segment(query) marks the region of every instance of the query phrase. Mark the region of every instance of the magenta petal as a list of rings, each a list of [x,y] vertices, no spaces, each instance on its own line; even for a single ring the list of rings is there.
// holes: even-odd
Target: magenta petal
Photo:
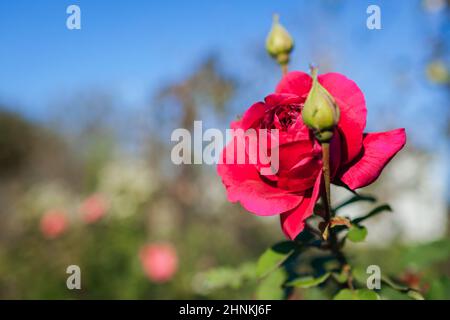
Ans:
[[[280,192],[280,189],[273,188],[261,181],[247,181],[238,185],[227,186],[228,198],[231,202],[239,201],[244,208],[255,215],[264,216],[276,215],[290,210],[299,204],[302,198],[296,195]]]
[[[287,172],[281,172],[278,181],[278,187],[295,192],[304,192],[313,187],[315,183],[317,174],[319,174],[322,169],[321,162],[311,157],[309,157],[300,162],[293,168]]]
[[[284,233],[289,239],[294,240],[297,236],[304,228],[305,220],[313,214],[313,210],[319,196],[321,185],[322,178],[322,174],[320,173],[317,178],[314,186],[311,190],[309,194],[305,194],[299,206],[292,210],[288,212],[284,213],[280,215],[281,225],[282,229]]]
[[[286,191],[272,187],[269,184],[262,180],[255,166],[251,164],[227,164],[225,160],[225,150],[234,146],[232,141],[224,150],[221,158],[223,162],[217,165],[217,170],[227,190],[228,200],[232,202],[240,202],[244,208],[254,214],[263,216],[276,215],[291,210],[300,204],[302,197],[297,195],[291,194]]]
[[[246,130],[255,126],[264,116],[266,109],[266,105],[262,102],[258,102],[254,104],[243,114],[240,125],[242,129]]]
[[[340,180],[346,184],[352,190],[369,185],[377,179],[383,169],[398,151],[402,149],[406,142],[406,136],[404,128],[386,132],[376,133],[370,133],[365,135],[363,141],[363,149],[359,157],[353,162],[348,167],[341,176]]]
[[[295,142],[285,143],[279,146],[279,166],[280,170],[284,171],[288,171],[301,161],[306,158],[310,158],[314,155],[312,152],[313,150],[311,145],[312,145],[311,141],[307,140],[300,140]]]
[[[364,96],[360,89],[353,81],[338,73],[329,73],[318,76],[318,80],[334,98],[340,109],[340,118],[338,127],[343,139],[341,140],[342,150],[342,164],[348,163],[354,159],[360,152],[362,145],[363,132],[366,125],[366,117],[367,113]]]
[[[276,88],[275,93],[287,93],[294,94],[301,97],[306,95],[310,91],[312,84],[312,79],[309,74],[303,72],[297,71],[292,71],[285,75],[279,83]]]
[[[266,97],[265,100],[266,105],[270,108],[271,107],[277,107],[283,105],[287,105],[298,104],[302,103],[305,100],[301,98],[296,94],[291,94],[278,93],[274,94],[271,94]]]

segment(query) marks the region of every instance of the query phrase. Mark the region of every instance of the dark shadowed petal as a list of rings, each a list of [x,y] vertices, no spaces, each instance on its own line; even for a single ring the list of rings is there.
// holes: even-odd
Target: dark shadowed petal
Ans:
[[[315,203],[316,203],[319,195],[321,186],[322,174],[320,173],[317,177],[314,187],[311,189],[309,194],[305,194],[299,206],[292,210],[288,212],[281,214],[280,218],[281,222],[281,226],[283,231],[288,238],[292,240],[304,229],[304,225],[305,221],[308,217],[312,215]]]
[[[280,170],[278,181],[278,187],[288,190],[292,192],[303,192],[306,190],[310,189],[314,186],[317,176],[322,170],[322,163],[319,159],[312,157],[308,157],[303,159],[295,166],[286,172]]]
[[[335,176],[338,172],[339,168],[341,164],[341,139],[340,134],[336,129],[335,132],[331,141],[330,146],[330,164],[331,178],[335,177]]]

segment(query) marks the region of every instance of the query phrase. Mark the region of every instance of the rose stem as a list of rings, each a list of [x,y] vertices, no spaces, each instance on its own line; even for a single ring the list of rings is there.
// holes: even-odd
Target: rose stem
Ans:
[[[325,186],[325,192],[324,203],[326,211],[326,217],[328,221],[331,219],[331,209],[330,211],[331,206],[330,185],[330,144],[331,143],[327,142],[326,143],[322,143],[322,155],[323,167],[323,171]]]
[[[282,72],[283,77],[285,75],[288,73],[288,65],[286,64],[282,64],[281,66]]]
[[[324,142],[321,144],[322,148],[323,174],[325,186],[324,193],[322,191],[322,200],[324,204],[325,210],[325,214],[327,222],[329,223],[333,215],[331,208],[330,175],[330,142]],[[329,236],[328,240],[330,245],[331,250],[335,255],[343,268],[348,265],[346,258],[341,251],[337,240],[337,236],[333,228],[329,227]],[[349,276],[348,283],[349,288],[353,289],[352,283],[351,276]]]

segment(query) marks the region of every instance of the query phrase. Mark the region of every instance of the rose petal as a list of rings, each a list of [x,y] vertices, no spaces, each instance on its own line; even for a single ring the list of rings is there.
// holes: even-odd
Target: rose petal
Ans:
[[[229,201],[234,202],[239,201],[243,207],[252,213],[263,216],[279,214],[290,210],[298,205],[302,199],[302,197],[271,186],[261,178],[255,166],[248,163],[248,154],[246,157],[246,164],[235,164],[226,162],[226,150],[229,148],[234,148],[234,144],[237,139],[236,137],[229,143],[223,151],[221,156],[222,162],[218,164],[217,169],[218,173],[222,178],[223,183],[226,187]]]
[[[340,109],[340,119],[338,125],[343,139],[341,140],[342,148],[342,164],[348,163],[358,155],[361,149],[362,145],[363,132],[366,125],[366,117],[367,113],[364,96],[356,83],[344,76],[338,73],[328,73],[319,76],[318,80],[322,85],[334,98]]]
[[[306,158],[311,158],[313,155],[313,150],[311,141],[307,140],[294,141],[296,142],[286,143],[282,144],[279,148],[279,166],[280,170],[287,171],[291,169],[301,161]]]
[[[376,133],[370,133],[365,135],[363,141],[363,149],[359,157],[349,165],[347,169],[345,169],[340,179],[343,182],[351,189],[357,189],[369,185],[377,179],[383,169],[396,153],[403,148],[406,142],[406,136],[404,128],[386,132]]]
[[[304,99],[300,98],[299,95],[295,94],[275,93],[277,94],[272,94],[268,95],[265,99],[265,102],[268,108],[281,106],[284,105],[289,105],[300,104],[304,102]]]
[[[283,231],[288,238],[292,240],[296,238],[299,233],[304,229],[304,225],[305,221],[308,217],[312,215],[315,203],[316,203],[321,189],[322,173],[320,173],[317,177],[314,187],[311,189],[310,193],[304,196],[300,205],[294,209],[288,212],[284,213],[280,215],[281,225]]]
[[[305,97],[311,89],[312,83],[312,79],[309,74],[303,72],[297,71],[292,71],[285,75],[279,83],[276,88],[275,93],[287,93],[294,94],[301,97]]]
[[[313,187],[315,183],[317,175],[321,172],[322,168],[322,162],[314,157],[308,157],[299,162],[297,165],[287,172],[281,172],[278,181],[278,187],[288,190],[292,192],[303,192]]]
[[[297,124],[289,128],[287,132],[285,131],[279,131],[279,144],[281,145],[298,141],[306,140],[310,140],[311,142],[311,136],[312,138],[311,131],[302,123],[298,124],[300,122],[298,121],[297,120]]]
[[[250,128],[254,128],[258,123],[264,116],[267,109],[266,108],[265,104],[262,102],[258,102],[254,104],[244,113],[241,120],[240,127],[241,128],[245,130],[246,130]]]

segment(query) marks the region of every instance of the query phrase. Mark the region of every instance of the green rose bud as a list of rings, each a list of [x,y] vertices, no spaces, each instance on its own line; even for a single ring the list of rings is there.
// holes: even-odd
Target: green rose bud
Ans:
[[[274,15],[272,27],[270,32],[266,40],[266,48],[269,54],[281,65],[286,65],[289,61],[289,55],[292,50],[294,46],[294,42],[292,38],[285,28],[279,23],[279,19],[278,15]]]
[[[303,121],[315,134],[317,139],[321,142],[329,142],[332,138],[334,129],[339,120],[339,108],[334,99],[330,94],[317,80],[317,68],[312,69],[313,84],[305,103],[302,112]]]

